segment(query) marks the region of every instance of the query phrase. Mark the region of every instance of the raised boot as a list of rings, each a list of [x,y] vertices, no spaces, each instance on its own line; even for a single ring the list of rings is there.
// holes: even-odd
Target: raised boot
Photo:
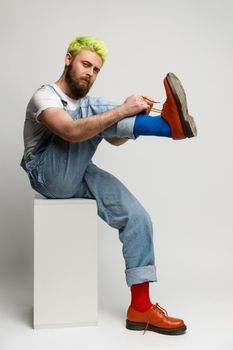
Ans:
[[[171,129],[172,137],[174,139],[183,139],[187,137],[189,138],[193,137],[197,135],[197,131],[195,123],[193,118],[189,115],[188,110],[185,91],[179,79],[175,75],[174,73],[168,73],[164,80],[164,84],[166,92],[167,98],[163,106],[161,114],[163,118],[167,121]]]

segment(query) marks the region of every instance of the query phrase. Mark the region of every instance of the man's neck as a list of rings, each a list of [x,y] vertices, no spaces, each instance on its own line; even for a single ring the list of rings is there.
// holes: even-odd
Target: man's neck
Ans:
[[[63,93],[72,99],[76,100],[78,99],[73,96],[69,87],[65,80],[63,74],[55,83],[62,91]]]

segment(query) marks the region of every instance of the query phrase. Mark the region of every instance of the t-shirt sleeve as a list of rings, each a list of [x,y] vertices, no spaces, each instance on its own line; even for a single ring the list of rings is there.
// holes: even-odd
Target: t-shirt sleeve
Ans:
[[[53,89],[48,86],[43,86],[37,90],[33,95],[27,107],[27,111],[33,118],[36,122],[41,123],[38,119],[38,117],[45,109],[53,107],[58,108],[63,108],[62,102],[61,101],[57,94],[55,93]]]

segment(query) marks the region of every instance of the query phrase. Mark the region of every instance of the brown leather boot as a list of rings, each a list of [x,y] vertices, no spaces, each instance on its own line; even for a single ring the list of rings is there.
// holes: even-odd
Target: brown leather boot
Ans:
[[[164,84],[167,96],[166,102],[164,103],[163,108],[161,113],[163,118],[167,121],[170,126],[173,139],[183,139],[187,137],[189,138],[193,137],[197,135],[197,131],[195,123],[193,118],[189,115],[187,105],[186,97],[185,92],[181,84],[180,80],[176,77],[174,73],[168,73],[164,80]]]
[[[183,320],[175,318],[168,316],[166,310],[161,307],[157,302],[154,306],[153,304],[150,309],[145,312],[141,312],[133,309],[131,306],[128,308],[126,324],[126,328],[132,330],[144,330],[144,334],[148,330],[168,335],[179,335],[185,333],[186,327]]]

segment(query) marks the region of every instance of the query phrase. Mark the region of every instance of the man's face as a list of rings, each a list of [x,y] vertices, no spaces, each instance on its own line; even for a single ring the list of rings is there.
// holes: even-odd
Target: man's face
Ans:
[[[73,58],[67,54],[66,59],[67,70],[66,72],[65,79],[70,89],[73,98],[78,99],[86,96],[94,82],[103,64],[101,59],[99,55],[94,52],[84,49]]]

